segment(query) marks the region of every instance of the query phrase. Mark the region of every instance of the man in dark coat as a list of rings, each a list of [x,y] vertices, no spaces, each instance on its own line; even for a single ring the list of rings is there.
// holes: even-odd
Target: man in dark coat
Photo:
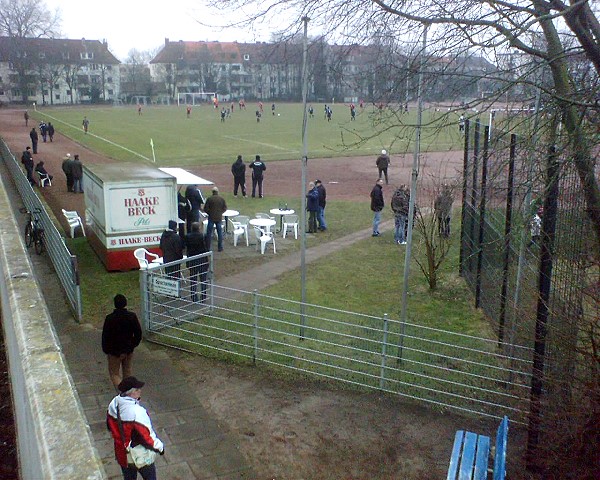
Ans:
[[[383,181],[380,177],[376,183],[372,190],[370,195],[371,199],[371,209],[374,213],[373,226],[373,231],[372,236],[376,237],[380,235],[379,229],[379,225],[381,220],[381,213],[384,207],[383,186]]]
[[[218,187],[214,186],[212,190],[212,196],[207,199],[204,208],[205,213],[208,215],[208,222],[206,232],[206,239],[207,247],[210,248],[212,231],[216,227],[218,239],[218,251],[223,251],[223,228],[222,230],[223,213],[228,209],[224,198],[219,195]]]
[[[186,264],[189,270],[191,286],[191,298],[194,303],[198,301],[197,291],[198,277],[200,275],[201,295],[201,302],[204,303],[206,299],[207,282],[209,263],[208,257],[203,257],[199,259],[189,260]],[[191,231],[185,237],[184,243],[185,243],[188,258],[201,254],[206,253],[210,250],[206,242],[206,237],[202,232],[203,228],[203,224],[198,222],[193,222]]]
[[[256,192],[256,188],[258,185],[258,193],[260,198],[263,198],[263,172],[266,171],[266,165],[261,160],[260,154],[255,156],[255,161],[248,167],[252,169],[252,196],[254,199]]]
[[[394,213],[395,221],[395,228],[394,239],[397,244],[401,245],[406,244],[406,226],[408,219],[410,193],[406,185],[402,185],[397,188],[392,197],[391,203],[391,207]]]
[[[438,223],[439,234],[444,238],[448,238],[450,235],[450,230],[451,214],[453,201],[453,197],[450,185],[444,184],[440,193],[435,200],[434,205],[434,210]]]
[[[132,362],[134,349],[140,344],[142,336],[142,330],[138,319],[135,313],[127,310],[127,300],[125,296],[121,294],[117,294],[114,298],[114,304],[115,308],[113,312],[106,316],[102,332],[102,349],[108,358],[108,365],[109,375],[113,385],[117,388],[122,379],[132,376]]]
[[[177,192],[178,210],[178,214],[179,220],[184,221],[179,223],[178,228],[179,226],[179,235],[184,239],[185,233],[186,221],[189,213],[191,210],[191,204],[187,198],[179,191]]]
[[[183,259],[183,241],[177,231],[177,222],[172,220],[168,221],[168,227],[161,236],[160,242],[159,246],[163,253],[163,260],[165,264],[178,260]],[[180,265],[164,267],[167,275],[176,278],[180,278]]]
[[[319,196],[318,198],[319,206],[317,218],[319,224],[318,229],[321,231],[326,231],[327,227],[325,219],[326,195],[326,190],[324,186],[321,181],[317,179],[315,183]]]
[[[73,160],[70,153],[67,153],[63,160],[62,165],[62,169],[65,174],[66,178],[66,183],[68,192],[73,192],[73,174],[72,170],[73,164]]]
[[[71,169],[72,173],[73,181],[73,192],[78,193],[83,193],[82,181],[83,179],[83,167],[80,161],[78,154],[75,154]]]
[[[318,191],[313,182],[309,182],[308,191],[306,195],[307,200],[307,204],[306,208],[309,213],[308,226],[308,233],[316,233],[317,229],[317,213],[319,209],[319,195]]]
[[[35,127],[34,126],[31,130],[29,135],[32,143],[33,154],[37,154],[38,139],[38,135],[36,129],[35,131]]]
[[[46,143],[47,139],[47,125],[43,120],[39,125],[40,133],[42,137],[44,143]]]
[[[31,185],[37,185],[33,178],[34,162],[33,157],[31,151],[31,147],[27,146],[25,151],[23,151],[21,159],[22,164],[23,164],[26,171],[27,180],[29,181]]]
[[[388,173],[387,171],[390,164],[390,159],[388,155],[386,150],[382,150],[376,161],[376,163],[378,170],[378,178],[382,179],[382,173],[385,177],[385,181],[388,185]]]
[[[238,155],[236,161],[232,164],[231,169],[234,179],[234,196],[237,197],[238,192],[238,188],[241,187],[243,197],[247,196],[246,192],[245,181],[246,166],[244,163],[241,155]]]
[[[185,195],[190,204],[191,209],[188,213],[187,220],[187,231],[190,232],[191,230],[191,224],[194,222],[200,222],[200,213],[204,200],[198,188],[198,185],[189,185],[186,189]]]
[[[51,122],[49,122],[47,126],[47,131],[50,142],[53,142],[53,137],[55,133],[55,129]]]

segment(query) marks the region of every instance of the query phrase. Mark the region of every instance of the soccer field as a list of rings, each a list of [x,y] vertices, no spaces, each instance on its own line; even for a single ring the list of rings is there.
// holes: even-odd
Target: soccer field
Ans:
[[[116,159],[130,161],[153,161],[162,166],[184,166],[230,163],[241,153],[248,162],[258,153],[271,161],[295,159],[302,155],[302,105],[297,103],[279,103],[273,116],[270,104],[266,104],[260,122],[256,121],[256,104],[248,105],[246,111],[240,111],[236,103],[233,113],[222,123],[219,111],[207,104],[193,107],[191,116],[187,119],[185,106],[144,106],[139,116],[136,106],[102,107],[83,106],[39,108],[35,115],[38,120],[52,121],[58,131],[91,148]],[[346,156],[375,155],[382,149],[398,154],[412,151],[414,145],[416,113],[412,112],[396,117],[391,110],[376,111],[371,105],[359,110],[355,121],[350,121],[349,107],[341,104],[333,105],[333,119],[329,122],[324,119],[324,104],[314,104],[314,117],[308,119],[308,157],[315,158]],[[445,120],[438,118],[435,125],[430,125],[436,114],[432,111],[424,111],[421,151],[447,151],[461,148],[462,139],[452,116],[447,121],[448,125],[439,125]],[[85,135],[81,125],[85,115],[90,121],[89,134]],[[151,139],[154,146],[154,157],[151,145]]]

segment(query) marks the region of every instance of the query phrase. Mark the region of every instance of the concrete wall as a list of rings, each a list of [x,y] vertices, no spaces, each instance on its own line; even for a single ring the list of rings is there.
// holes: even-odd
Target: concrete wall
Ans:
[[[32,269],[32,265],[22,242],[22,237],[13,214],[5,188],[4,181],[0,176],[0,296],[3,326],[11,380],[17,431],[17,440],[22,480],[33,480],[107,479],[107,477],[93,442],[93,438],[78,397],[48,311]]]

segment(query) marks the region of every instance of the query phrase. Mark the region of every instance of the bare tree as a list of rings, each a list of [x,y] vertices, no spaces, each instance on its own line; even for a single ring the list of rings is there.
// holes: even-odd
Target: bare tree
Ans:
[[[35,76],[30,73],[36,66],[34,50],[31,43],[25,39],[45,37],[52,38],[58,35],[60,24],[60,14],[58,10],[50,12],[45,3],[34,0],[0,0],[0,35],[8,37],[10,42],[10,60],[18,75],[22,101],[27,102],[29,94],[36,86]]]

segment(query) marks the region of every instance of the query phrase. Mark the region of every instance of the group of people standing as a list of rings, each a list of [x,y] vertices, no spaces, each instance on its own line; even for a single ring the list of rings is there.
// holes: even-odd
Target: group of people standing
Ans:
[[[83,193],[83,167],[78,154],[75,154],[73,158],[72,158],[70,153],[67,153],[63,159],[62,164],[62,169],[65,175],[68,192],[79,193]]]
[[[252,191],[251,195],[254,199],[258,193],[258,198],[263,198],[263,185],[264,173],[266,170],[266,165],[261,159],[260,155],[256,155],[254,161],[247,167],[252,170]],[[247,197],[246,184],[246,165],[243,161],[242,155],[238,155],[236,160],[231,167],[231,171],[234,178],[234,186],[233,193],[236,198],[240,189],[243,197]]]
[[[325,218],[326,196],[326,190],[320,179],[318,179],[314,182],[310,182],[308,186],[308,191],[306,195],[307,200],[307,204],[306,208],[309,214],[308,223],[308,233],[314,233],[327,230],[327,226]]]

